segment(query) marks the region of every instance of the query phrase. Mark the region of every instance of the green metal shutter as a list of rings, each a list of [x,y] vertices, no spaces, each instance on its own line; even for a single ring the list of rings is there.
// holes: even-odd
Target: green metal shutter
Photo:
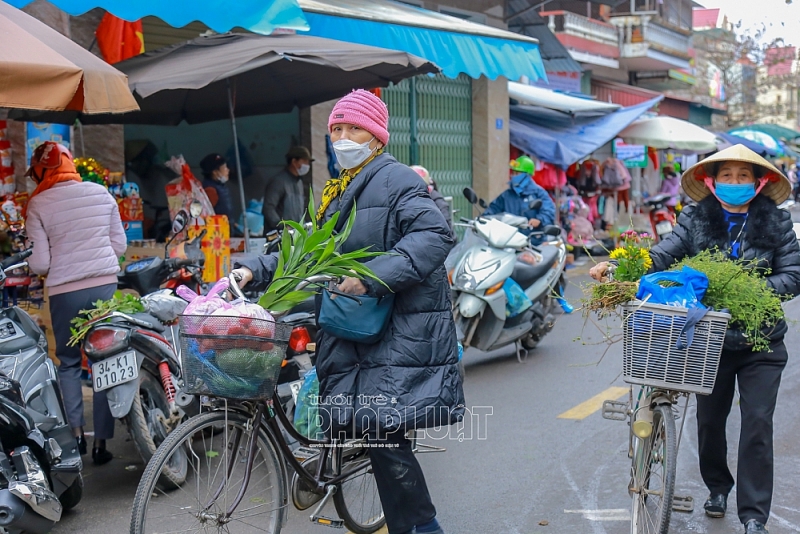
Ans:
[[[444,196],[453,198],[454,208],[460,211],[461,216],[471,214],[471,209],[462,192],[465,187],[472,187],[472,98],[471,79],[463,74],[454,80],[441,74],[434,76],[419,76],[413,81],[416,93],[418,164],[427,168]],[[411,164],[411,140],[410,95],[412,85],[407,79],[398,84],[382,90],[382,96],[389,109],[390,118],[389,123],[390,139],[388,150],[401,162]]]

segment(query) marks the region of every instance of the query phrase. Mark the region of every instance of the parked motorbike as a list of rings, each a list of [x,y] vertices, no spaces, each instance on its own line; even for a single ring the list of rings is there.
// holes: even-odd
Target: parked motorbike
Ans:
[[[120,288],[132,288],[139,293],[146,312],[130,314],[115,312],[96,318],[83,340],[82,347],[92,365],[92,383],[95,391],[106,390],[110,411],[114,417],[124,420],[138,452],[146,463],[171,431],[187,416],[198,412],[198,400],[185,392],[180,365],[178,317],[188,303],[175,295],[171,289],[181,283],[188,282],[199,288],[202,283],[200,273],[205,260],[198,247],[204,232],[185,244],[184,251],[186,258],[167,258],[151,257],[129,264],[119,276]],[[171,484],[182,484],[186,477],[188,465],[186,456],[177,455],[162,473],[162,480]],[[185,228],[189,219],[181,215],[173,226],[173,234],[180,234]]]
[[[60,520],[63,511],[75,507],[82,498],[83,484],[81,475],[82,463],[76,440],[65,414],[55,366],[48,356],[47,343],[44,333],[24,310],[17,307],[7,307],[0,312],[0,422],[0,532],[12,534],[22,533],[43,534],[50,531],[54,524]],[[23,260],[33,252],[29,249],[0,262],[0,289],[5,284],[6,273],[27,265]]]
[[[553,307],[565,289],[564,271],[567,251],[558,226],[550,226],[526,236],[518,230],[529,226],[526,218],[509,214],[489,215],[472,220],[462,219],[462,224],[468,228],[468,235],[465,239],[465,248],[460,251],[449,274],[453,296],[454,313],[459,339],[464,347],[474,347],[484,351],[491,351],[513,343],[517,345],[517,355],[521,362],[554,325]],[[508,301],[504,287],[508,278],[519,284],[532,305],[514,317],[507,318],[506,309]],[[468,188],[463,191],[466,198],[473,204],[483,205],[472,190]],[[539,246],[531,245],[530,237],[546,237],[547,241]]]
[[[660,241],[672,232],[676,223],[676,219],[674,211],[666,204],[672,197],[672,195],[666,194],[657,194],[645,200],[644,204],[650,208],[649,217],[655,240]]]

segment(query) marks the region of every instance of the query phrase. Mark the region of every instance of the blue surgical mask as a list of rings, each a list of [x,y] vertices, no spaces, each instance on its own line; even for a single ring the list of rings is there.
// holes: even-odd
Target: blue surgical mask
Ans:
[[[752,200],[756,194],[755,183],[741,184],[735,184],[717,183],[715,186],[715,192],[718,199],[722,202],[731,206],[743,206]]]

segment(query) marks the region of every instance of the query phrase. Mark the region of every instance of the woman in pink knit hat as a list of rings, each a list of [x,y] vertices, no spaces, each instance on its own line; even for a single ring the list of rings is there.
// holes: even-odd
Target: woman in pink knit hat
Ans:
[[[333,433],[367,438],[375,485],[390,534],[443,534],[420,466],[405,435],[408,430],[445,426],[461,420],[464,413],[464,396],[458,369],[458,346],[444,261],[453,244],[449,227],[417,174],[385,151],[389,139],[388,110],[379,97],[359,89],[339,100],[329,117],[329,131],[338,162],[343,170],[339,177],[327,181],[316,217],[321,224],[340,211],[336,230],[340,232],[353,208],[357,212],[354,228],[340,251],[345,253],[365,248],[388,253],[366,263],[384,284],[348,276],[338,285],[341,291],[355,295],[383,296],[394,293],[394,307],[387,331],[380,341],[370,344],[348,341],[320,331],[317,341],[317,370],[320,382],[319,398],[334,405],[320,404],[319,410],[326,422],[322,425]],[[253,279],[261,288],[269,284],[278,262],[274,256],[262,256],[235,263],[243,283]]]

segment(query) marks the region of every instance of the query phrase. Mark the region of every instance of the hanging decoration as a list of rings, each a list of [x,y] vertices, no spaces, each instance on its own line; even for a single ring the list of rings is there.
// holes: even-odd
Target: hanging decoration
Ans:
[[[108,181],[109,171],[101,164],[93,158],[80,157],[82,158],[75,158],[74,163],[77,171],[83,180],[93,182],[108,187]]]

